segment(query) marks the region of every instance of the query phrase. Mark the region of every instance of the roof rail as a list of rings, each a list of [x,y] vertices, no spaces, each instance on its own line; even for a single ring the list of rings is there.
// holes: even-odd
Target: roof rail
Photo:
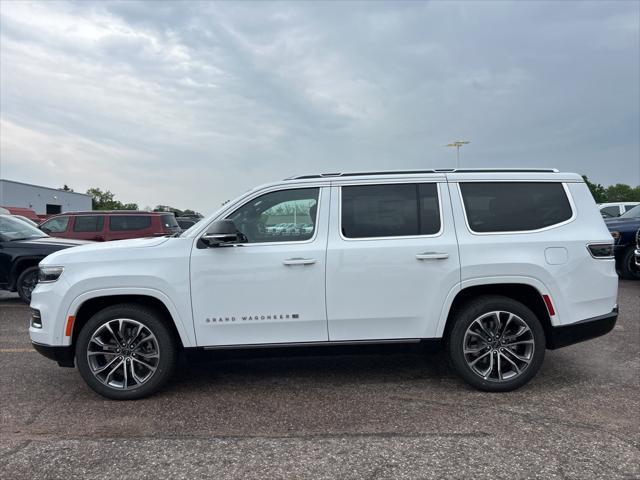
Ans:
[[[387,175],[417,174],[436,173],[480,173],[484,172],[507,173],[524,173],[528,172],[547,173],[558,173],[559,169],[552,168],[463,168],[442,168],[438,169],[406,170],[369,171],[359,172],[328,173],[294,176],[283,179],[286,181],[292,180],[313,179],[337,177],[364,176]]]

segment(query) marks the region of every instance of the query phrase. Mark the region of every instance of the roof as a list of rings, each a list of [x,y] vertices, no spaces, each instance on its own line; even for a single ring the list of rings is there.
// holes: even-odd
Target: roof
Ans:
[[[90,211],[70,211],[52,215],[53,216],[76,215],[95,215],[99,214],[108,215],[114,214],[121,215],[160,215],[173,214],[173,212],[162,212],[131,210],[92,210]]]
[[[16,184],[23,185],[36,188],[49,190],[54,191],[60,193],[75,195],[80,195],[91,198],[89,194],[60,189],[58,188],[49,187],[33,184],[11,180],[4,179],[0,179],[0,182],[4,182]]]
[[[378,171],[331,173],[326,173],[305,175],[295,176],[284,179],[286,181],[292,180],[313,179],[341,177],[388,175],[407,175],[422,174],[445,173],[559,173],[559,170],[554,168],[476,168],[472,169],[466,168],[443,168],[441,169],[394,170]]]

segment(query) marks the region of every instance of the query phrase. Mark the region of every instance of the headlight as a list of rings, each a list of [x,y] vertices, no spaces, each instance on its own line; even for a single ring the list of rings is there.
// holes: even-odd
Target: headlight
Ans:
[[[45,266],[43,267],[39,267],[39,271],[38,280],[41,283],[55,282],[59,278],[63,272],[64,268],[62,267]]]

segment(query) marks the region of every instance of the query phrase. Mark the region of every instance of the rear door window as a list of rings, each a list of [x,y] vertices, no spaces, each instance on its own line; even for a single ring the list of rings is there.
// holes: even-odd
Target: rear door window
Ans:
[[[568,220],[574,215],[565,190],[562,183],[554,182],[468,182],[459,184],[461,191],[468,223],[471,230],[478,233],[495,232],[515,232],[536,230],[558,224]]]
[[[342,187],[341,220],[342,235],[347,238],[370,238],[411,236],[435,234],[440,231],[441,223],[437,184],[433,183],[391,184],[348,186]]]
[[[76,216],[74,220],[73,231],[76,232],[100,232],[103,230],[104,222],[104,217],[101,215],[96,215],[86,216]]]
[[[607,214],[612,217],[617,217],[620,215],[620,211],[618,206],[617,205],[615,206],[610,206],[602,208],[601,211],[606,213]]]
[[[113,215],[109,217],[109,227],[111,231],[128,231],[143,230],[149,228],[151,225],[151,216],[147,215]]]

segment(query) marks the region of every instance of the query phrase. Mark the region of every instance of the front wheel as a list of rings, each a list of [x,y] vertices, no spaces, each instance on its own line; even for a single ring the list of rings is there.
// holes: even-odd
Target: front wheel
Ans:
[[[543,361],[546,347],[543,328],[535,314],[523,304],[507,297],[495,296],[486,296],[471,301],[457,312],[454,325],[448,339],[448,350],[451,361],[456,371],[467,383],[481,390],[498,392],[514,390],[522,386],[535,376]]]
[[[177,350],[176,341],[171,331],[155,311],[136,304],[125,304],[108,307],[95,314],[81,330],[76,343],[76,361],[81,375],[85,381],[94,391],[108,398],[119,400],[127,400],[143,398],[156,392],[169,380],[174,371],[177,360]]]
[[[16,289],[19,296],[25,303],[29,304],[31,300],[31,296],[32,292],[36,285],[38,281],[38,266],[33,266],[25,269],[18,277],[16,284]]]

